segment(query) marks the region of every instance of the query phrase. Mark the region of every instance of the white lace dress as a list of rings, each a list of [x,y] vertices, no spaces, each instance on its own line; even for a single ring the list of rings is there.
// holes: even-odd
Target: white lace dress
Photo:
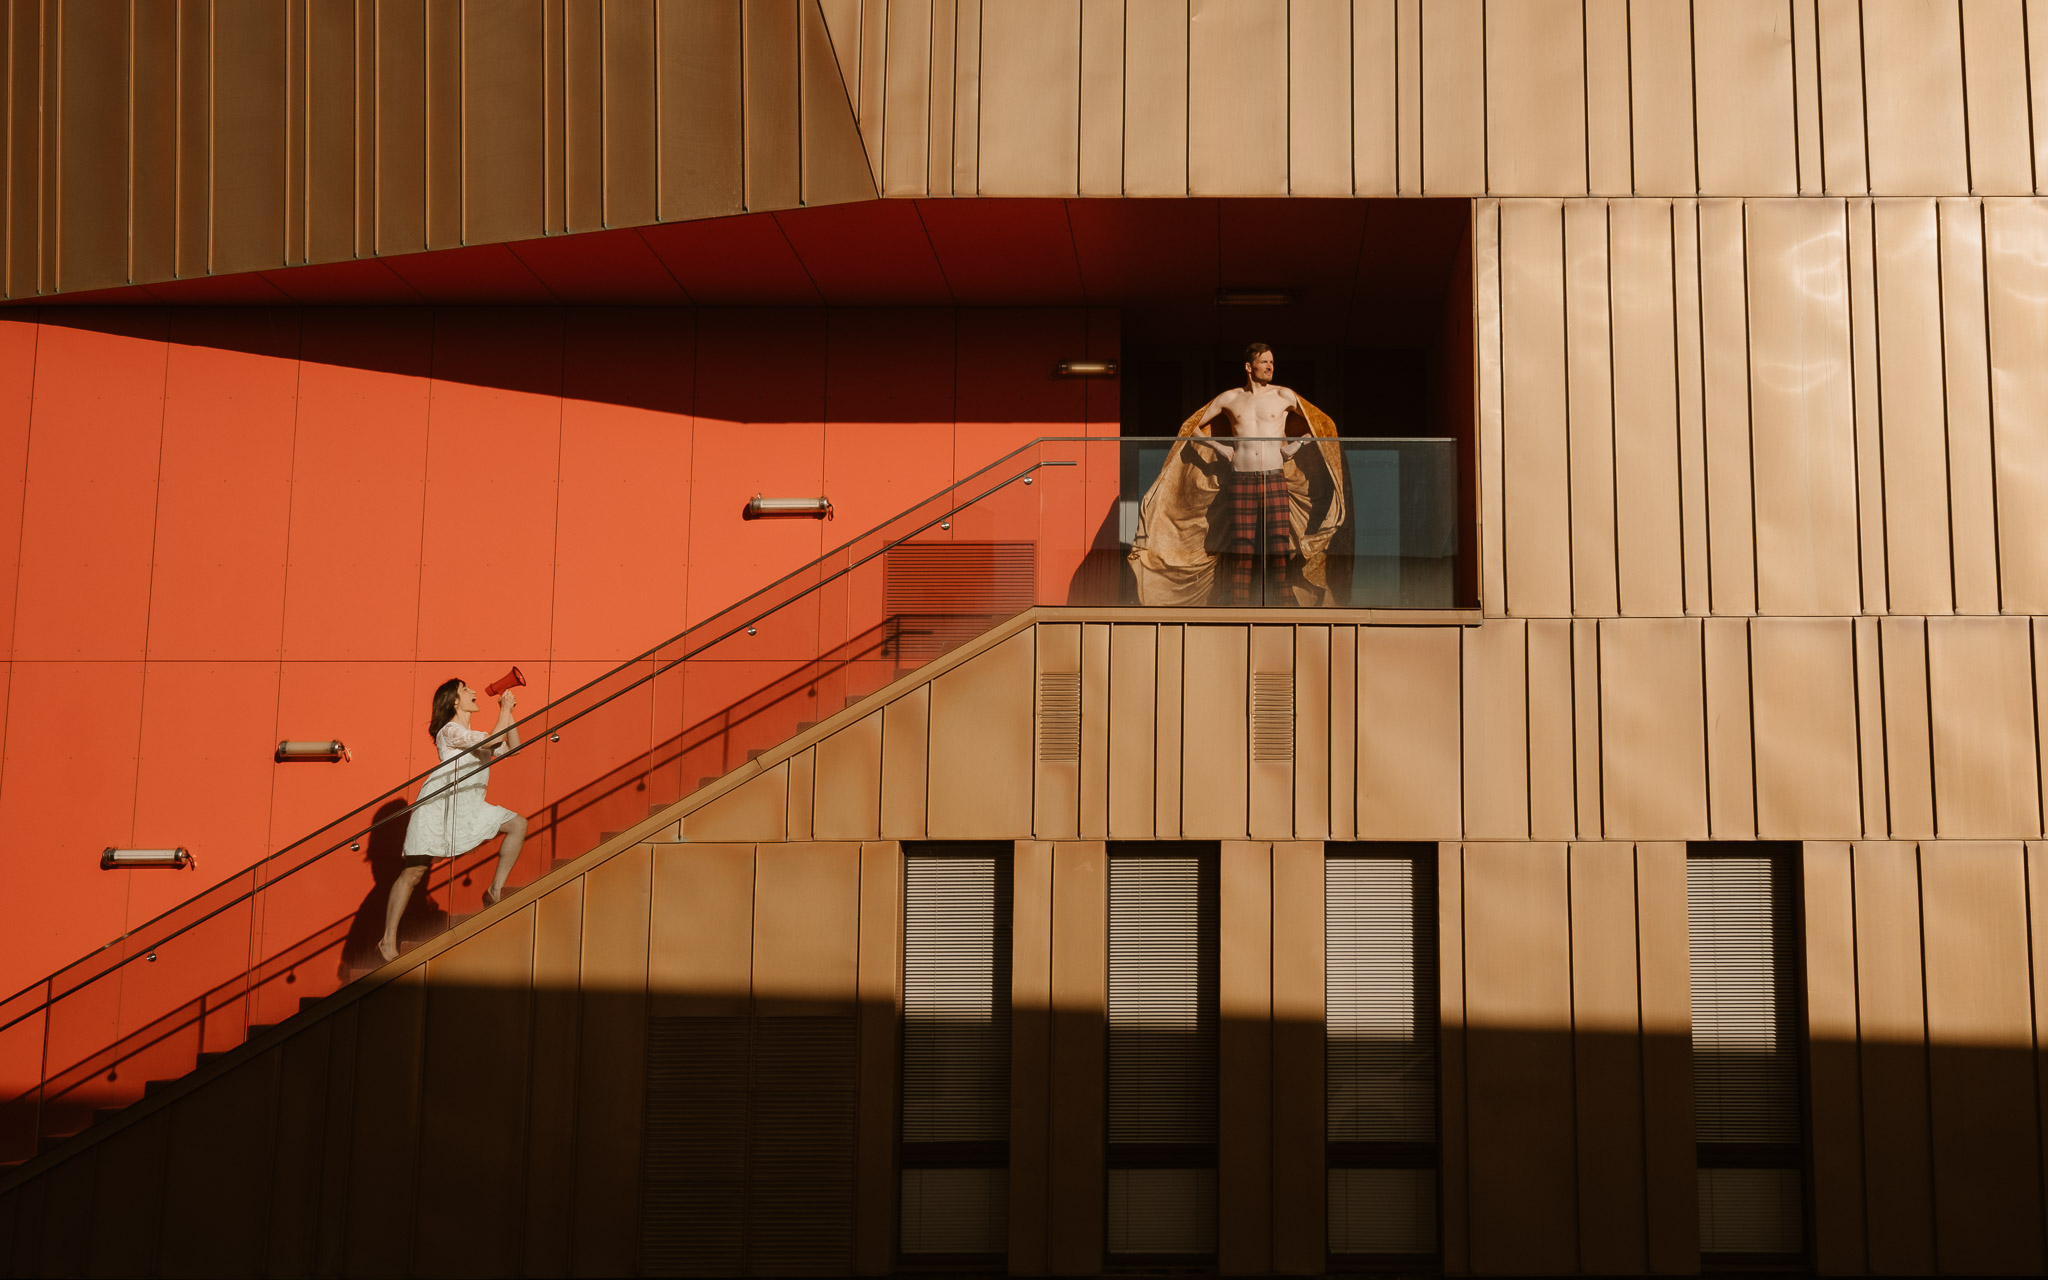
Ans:
[[[404,856],[408,858],[445,858],[463,854],[490,839],[507,820],[516,816],[512,811],[488,802],[485,797],[489,772],[471,751],[490,735],[451,721],[434,736],[441,763],[423,780],[406,834]],[[450,779],[463,778],[450,790]],[[506,749],[501,743],[496,750],[501,754]]]

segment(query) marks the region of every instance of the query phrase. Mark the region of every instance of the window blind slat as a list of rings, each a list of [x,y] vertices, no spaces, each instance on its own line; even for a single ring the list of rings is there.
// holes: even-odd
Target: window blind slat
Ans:
[[[1790,941],[1791,897],[1783,864],[1774,855],[1697,849],[1687,862],[1695,1112],[1695,1130],[1700,1147],[1699,1198],[1701,1249],[1704,1254],[1797,1256],[1801,1251],[1801,1114],[1795,1017],[1797,997]]]
[[[906,1255],[997,1255],[1006,1249],[1010,1050],[1011,869],[1009,855],[981,846],[906,850],[901,1133],[903,1160],[899,1246]],[[961,1168],[957,1144],[975,1144],[987,1163]],[[952,1144],[941,1168],[924,1164],[929,1144]]]
[[[1415,859],[1397,857],[1331,858],[1326,863],[1326,1068],[1328,1139],[1334,1142],[1433,1142],[1436,1136],[1437,1032],[1433,1004],[1436,986],[1432,896]]]
[[[1434,863],[1430,858],[1381,849],[1364,856],[1330,856],[1325,863],[1326,1139],[1333,1144],[1394,1144],[1410,1167],[1363,1167],[1371,1158],[1335,1158],[1327,1178],[1328,1248],[1332,1254],[1424,1256],[1437,1252],[1438,1035]]]
[[[1215,856],[1156,852],[1113,852],[1109,862],[1108,1086],[1109,1196],[1109,1251],[1115,1255],[1206,1254],[1215,1249],[1215,1156],[1217,1099],[1218,923]]]

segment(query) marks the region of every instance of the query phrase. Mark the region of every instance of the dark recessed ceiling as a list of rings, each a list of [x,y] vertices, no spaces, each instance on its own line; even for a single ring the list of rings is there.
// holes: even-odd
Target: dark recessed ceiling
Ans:
[[[1282,290],[1293,305],[1265,310],[1257,323],[1283,337],[1310,331],[1338,341],[1401,344],[1434,340],[1444,294],[1469,228],[1469,202],[1455,200],[1247,199],[988,199],[875,201],[573,235],[133,287],[30,302],[42,306],[89,304],[303,305],[1002,306],[1113,306],[1141,329],[1197,337],[1212,329],[1220,289]]]

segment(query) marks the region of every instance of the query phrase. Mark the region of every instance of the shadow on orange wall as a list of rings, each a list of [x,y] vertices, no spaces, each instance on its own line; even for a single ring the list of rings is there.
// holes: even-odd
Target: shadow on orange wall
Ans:
[[[537,677],[530,708],[689,625],[1039,435],[1116,434],[1115,401],[1049,375],[1061,357],[1116,358],[1118,314],[1076,307],[1031,310],[197,309],[44,307],[0,314],[0,360],[22,372],[17,398],[0,391],[0,539],[20,538],[0,562],[19,582],[1,611],[12,642],[0,790],[0,993],[9,992],[140,924],[433,761],[419,726],[423,691],[452,673],[490,674],[515,661]],[[98,872],[101,847],[176,843],[199,854],[198,871],[175,876]],[[836,521],[744,522],[748,497],[826,493]],[[278,738],[326,735],[349,741],[353,766],[273,765],[269,750]],[[507,804],[528,786],[514,767],[496,787]]]
[[[393,799],[378,808],[361,860],[369,869],[371,884],[340,942],[339,968],[344,972],[375,967],[380,961],[377,948],[383,934],[390,890],[403,868],[404,846],[411,813],[403,800]],[[400,926],[401,943],[415,943],[438,935],[451,925],[451,917],[433,898],[433,888],[424,882],[408,901]],[[497,840],[486,844],[487,856],[494,860]]]

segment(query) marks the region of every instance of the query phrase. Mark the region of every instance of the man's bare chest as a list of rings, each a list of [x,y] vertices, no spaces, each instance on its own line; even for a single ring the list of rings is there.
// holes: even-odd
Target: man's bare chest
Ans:
[[[1282,397],[1276,393],[1264,395],[1243,394],[1234,396],[1223,405],[1234,434],[1241,436],[1275,436],[1283,434],[1288,411],[1288,406]]]

